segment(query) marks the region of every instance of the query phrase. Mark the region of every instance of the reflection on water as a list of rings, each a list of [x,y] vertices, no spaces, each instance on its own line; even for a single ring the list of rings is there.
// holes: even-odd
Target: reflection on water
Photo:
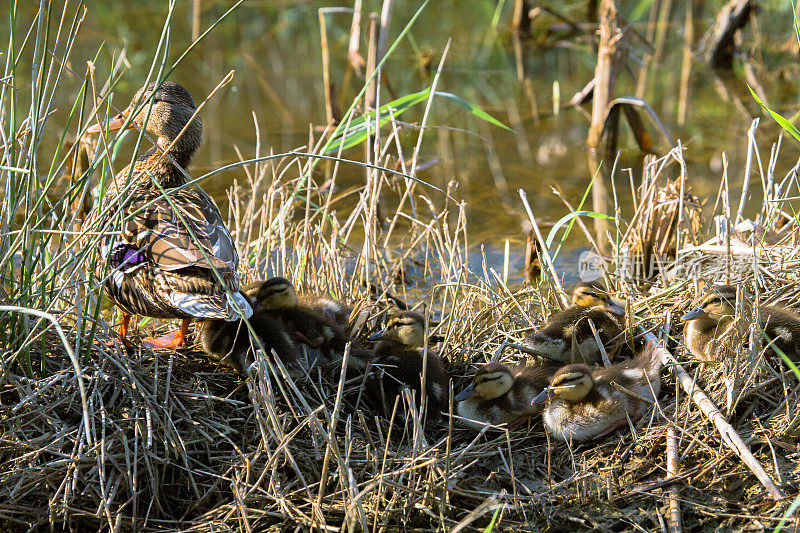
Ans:
[[[496,2],[443,0],[432,3],[383,69],[396,96],[422,90],[430,84],[430,75],[419,67],[428,61],[435,67],[448,38],[454,39],[438,87],[473,101],[516,130],[511,133],[478,121],[446,101],[436,101],[429,123],[470,130],[473,135],[442,129],[428,130],[421,160],[436,161],[419,176],[444,189],[452,179],[459,183],[455,195],[467,201],[471,245],[486,243],[491,263],[502,262],[503,241],[510,238],[513,263],[520,267],[524,251],[523,214],[516,190],[524,187],[538,218],[555,221],[567,212],[549,188],[557,185],[575,205],[589,182],[584,146],[588,123],[583,114],[569,108],[553,114],[554,81],[564,103],[593,77],[594,57],[585,40],[543,50],[522,42],[523,57],[517,56],[509,28],[511,1],[496,31],[491,28]],[[202,112],[206,140],[196,159],[194,174],[237,160],[235,146],[246,156],[255,152],[255,119],[261,128],[261,143],[280,153],[307,143],[310,126],[325,122],[317,9],[347,2],[247,1],[246,2],[193,50],[170,78],[186,86],[201,101],[231,69],[237,71],[234,79]],[[699,197],[715,196],[721,174],[720,151],[727,150],[731,183],[741,183],[747,129],[755,107],[747,97],[719,90],[703,64],[694,64],[686,126],[676,127],[682,51],[682,27],[676,23],[670,30],[662,62],[650,68],[645,96],[675,138],[680,138],[687,149],[690,183]],[[102,80],[124,47],[128,69],[113,101],[121,108],[146,76],[167,13],[165,2],[155,1],[92,3],[71,57],[71,66],[78,74],[103,44],[95,65]],[[755,46],[751,34],[745,33],[746,51],[757,45],[756,57],[768,64],[759,71],[771,104],[779,109],[796,98],[797,74],[793,59],[778,48],[790,35],[791,10],[766,9],[759,17],[760,36]],[[346,67],[351,15],[338,13],[328,15],[328,37],[332,61],[332,75],[344,110],[363,82]],[[171,60],[177,59],[191,41],[191,3],[179,1],[172,27]],[[63,125],[81,80],[69,75],[57,96],[59,112],[51,118],[57,130]],[[630,132],[623,131],[618,169],[632,167],[635,180],[640,162]],[[229,8],[228,2],[202,0],[201,28],[205,28]],[[635,94],[638,68],[634,62],[620,77],[616,95]],[[242,170],[219,175],[203,186],[219,198]],[[417,7],[408,2],[394,7],[393,36],[405,25]],[[628,174],[620,171],[616,177],[617,195],[625,206],[631,197]],[[343,168],[339,180],[341,188],[363,181],[363,169]],[[777,128],[764,120],[758,134],[764,151],[776,136]],[[25,27],[35,16],[33,4],[21,7],[20,27]],[[410,153],[416,141],[416,132],[404,136],[404,149]],[[530,84],[521,83],[517,74],[518,65],[530,74]],[[642,34],[646,34],[646,14],[632,24]],[[403,117],[410,122],[420,120],[422,108]],[[365,10],[380,10],[378,1],[364,1]],[[789,169],[792,146],[778,168]],[[702,27],[708,27],[714,14],[703,12]],[[364,150],[356,147],[345,156],[361,158]],[[573,246],[581,245],[582,236],[575,233]],[[632,6],[623,6],[621,14],[626,17]],[[683,20],[682,12],[675,12],[673,21]],[[46,146],[45,157],[55,148]]]

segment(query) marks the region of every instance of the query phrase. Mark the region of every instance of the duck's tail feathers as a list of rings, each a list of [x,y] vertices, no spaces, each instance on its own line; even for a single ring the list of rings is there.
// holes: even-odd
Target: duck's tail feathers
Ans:
[[[212,296],[206,295],[176,293],[170,294],[170,299],[175,306],[182,311],[197,318],[218,319],[229,321],[237,320],[242,317],[249,318],[254,314],[252,308],[246,298],[238,292],[229,295],[225,294]]]

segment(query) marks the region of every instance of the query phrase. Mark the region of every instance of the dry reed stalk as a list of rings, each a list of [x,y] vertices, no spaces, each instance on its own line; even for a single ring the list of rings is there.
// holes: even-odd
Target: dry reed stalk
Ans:
[[[679,497],[679,491],[677,485],[673,484],[668,489],[668,515],[667,520],[669,533],[680,533],[682,530]],[[678,476],[678,459],[677,438],[675,428],[668,428],[666,437],[667,441],[666,447],[667,451],[667,481]]]

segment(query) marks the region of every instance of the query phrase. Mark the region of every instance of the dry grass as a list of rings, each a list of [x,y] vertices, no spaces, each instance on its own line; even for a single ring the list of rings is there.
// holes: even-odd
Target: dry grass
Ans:
[[[0,526],[13,530],[63,529],[245,531],[300,529],[481,531],[498,511],[497,528],[626,531],[665,529],[667,489],[676,488],[685,529],[756,529],[776,526],[790,502],[775,503],[666,372],[658,406],[635,428],[574,448],[548,440],[538,419],[523,429],[475,431],[448,424],[422,430],[422,416],[406,396],[395,407],[400,417],[380,418],[360,397],[360,377],[318,367],[294,381],[273,357],[261,358],[247,381],[192,351],[179,353],[111,348],[113,317],[97,303],[96,288],[87,284],[93,246],[78,246],[74,205],[91,191],[90,175],[115,148],[101,142],[86,172],[63,188],[55,187],[67,157],[57,154],[44,184],[39,181],[36,154],[40,132],[21,123],[3,123],[2,182],[21,185],[3,190],[0,244],[3,299],[0,328]],[[537,287],[508,286],[485,262],[478,273],[468,268],[467,208],[451,190],[439,191],[415,179],[424,127],[413,129],[393,120],[382,131],[363,163],[317,158],[331,135],[330,130],[290,154],[243,154],[238,183],[230,189],[227,218],[243,261],[242,279],[272,275],[289,276],[301,290],[326,293],[356,305],[354,335],[361,340],[391,307],[392,298],[426,307],[444,341],[439,347],[458,391],[477,365],[492,359],[527,363],[528,358],[505,343],[518,343],[558,306],[550,278]],[[752,350],[737,342],[724,362],[695,363],[683,351],[677,319],[701,288],[697,280],[733,282],[750,288],[760,302],[796,305],[800,246],[790,198],[798,196],[797,167],[778,181],[772,162],[760,172],[765,196],[756,233],[769,239],[737,243],[735,234],[701,246],[691,245],[699,237],[681,150],[648,162],[640,203],[632,214],[618,208],[610,242],[639,246],[665,261],[649,280],[623,276],[625,251],[618,245],[610,258],[610,285],[630,303],[631,332],[638,325],[669,338],[669,347],[714,399],[769,473],[791,497],[797,494],[800,385],[790,370],[773,368],[760,357],[759,335],[743,320],[741,339],[756,339]],[[29,124],[52,111],[46,96],[59,89],[56,75],[41,82]],[[343,164],[361,164],[365,175],[363,187],[342,191],[335,184]],[[89,100],[98,102],[119,77],[115,71],[101,90],[90,68],[82,85]],[[667,431],[677,433],[678,470],[667,482]],[[65,40],[77,34],[79,23],[51,44],[62,66],[70,58]],[[714,213],[733,219],[726,177]],[[398,136],[406,129],[420,136],[412,153],[404,153]],[[67,334],[63,343],[51,322],[29,314],[33,309],[49,312]],[[6,84],[1,84],[0,106],[9,107]],[[65,345],[78,356],[81,370],[77,373]],[[45,40],[45,29],[36,28],[31,41]],[[86,415],[78,384],[84,380]]]
[[[197,353],[155,353],[141,349],[128,354],[98,344],[82,362],[88,400],[91,444],[86,440],[75,374],[53,331],[47,330],[31,349],[41,354],[42,366],[6,365],[0,385],[0,518],[14,530],[45,526],[75,528],[255,531],[297,524],[334,530],[446,529],[453,531],[481,529],[499,508],[498,527],[621,530],[659,529],[664,524],[666,488],[677,486],[685,528],[774,526],[787,505],[771,503],[760,485],[666,373],[658,407],[636,428],[588,445],[570,447],[547,439],[538,420],[521,430],[476,432],[448,424],[421,431],[420,414],[411,409],[393,422],[379,417],[360,400],[358,378],[343,378],[340,369],[313,368],[305,378],[293,382],[275,359],[264,358],[245,383],[227,369],[217,368]],[[457,391],[475,365],[496,357],[504,361],[525,361],[527,357],[502,344],[521,341],[526,330],[543,322],[542,308],[555,309],[555,297],[547,287],[508,288],[490,268],[480,274],[468,271],[464,206],[413,181],[372,168],[363,187],[353,192],[354,208],[336,212],[335,168],[314,170],[306,156],[287,156],[246,165],[245,180],[230,189],[229,219],[241,253],[252,267],[242,276],[288,275],[304,290],[322,291],[357,304],[363,335],[389,307],[385,292],[428,308],[446,341],[440,346]],[[758,277],[754,277],[752,256],[733,254],[753,247],[732,245],[730,254],[682,246],[677,258],[648,282],[611,275],[613,286],[632,303],[631,325],[669,330],[677,356],[683,361],[678,324],[666,317],[682,313],[695,293],[694,279],[730,280],[757,287],[760,302],[792,304],[796,299],[797,228],[793,223],[782,230],[783,243],[759,248]],[[684,364],[721,407],[727,405],[721,375],[736,375],[743,385],[727,416],[774,479],[795,494],[799,386],[791,372],[772,369],[738,345],[739,364]],[[677,477],[666,483],[665,439],[668,428],[676,429],[680,463]],[[655,181],[680,178],[680,167],[663,160],[651,161],[647,170]],[[405,207],[381,219],[378,208],[393,191],[407,198]],[[67,327],[71,343],[77,343],[78,327]],[[290,200],[296,193],[317,206]],[[110,334],[102,328],[98,339],[108,340]],[[388,167],[389,154],[375,165]],[[659,208],[655,201],[640,216]]]

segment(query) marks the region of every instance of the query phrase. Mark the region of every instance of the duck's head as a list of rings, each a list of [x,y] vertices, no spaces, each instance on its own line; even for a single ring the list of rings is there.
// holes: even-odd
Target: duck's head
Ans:
[[[158,137],[158,145],[164,149],[172,145],[176,138],[180,137],[173,147],[173,151],[183,151],[196,149],[202,143],[202,126],[199,117],[192,118],[197,108],[191,94],[183,87],[175,82],[165,81],[158,88],[153,82],[137,92],[126,109],[107,123],[104,127],[93,125],[86,131],[90,133],[100,133],[104,130],[115,131],[123,128],[129,117],[133,116],[126,128],[144,129]],[[152,97],[152,106],[148,103]]]
[[[491,400],[499,397],[505,394],[512,388],[514,381],[514,377],[509,367],[501,363],[490,363],[485,365],[477,371],[470,385],[459,393],[455,398],[456,401],[464,401],[474,396],[478,396],[484,400]]]
[[[253,282],[245,286],[243,292],[252,300],[257,302],[267,309],[283,309],[294,308],[297,304],[297,293],[292,283],[287,279],[280,277],[273,277],[265,281],[259,281]]]
[[[579,364],[572,364],[562,368],[554,375],[550,385],[541,392],[532,402],[532,404],[541,403],[556,397],[572,403],[580,402],[589,394],[594,386],[594,381],[591,374],[591,370],[587,365]]]
[[[699,304],[681,317],[682,321],[688,321],[702,319],[707,319],[715,322],[735,316],[736,311],[737,287],[729,285],[720,285],[712,288],[704,297]]]
[[[603,306],[608,311],[616,315],[621,316],[625,316],[625,310],[623,305],[612,298],[597,284],[581,282],[577,285],[573,291],[571,302],[574,305],[585,307],[592,307]]]
[[[410,311],[403,311],[392,316],[387,324],[385,329],[370,336],[369,340],[373,341],[388,340],[392,340],[412,348],[417,348],[422,347],[425,343],[425,320],[424,316],[416,312]]]

